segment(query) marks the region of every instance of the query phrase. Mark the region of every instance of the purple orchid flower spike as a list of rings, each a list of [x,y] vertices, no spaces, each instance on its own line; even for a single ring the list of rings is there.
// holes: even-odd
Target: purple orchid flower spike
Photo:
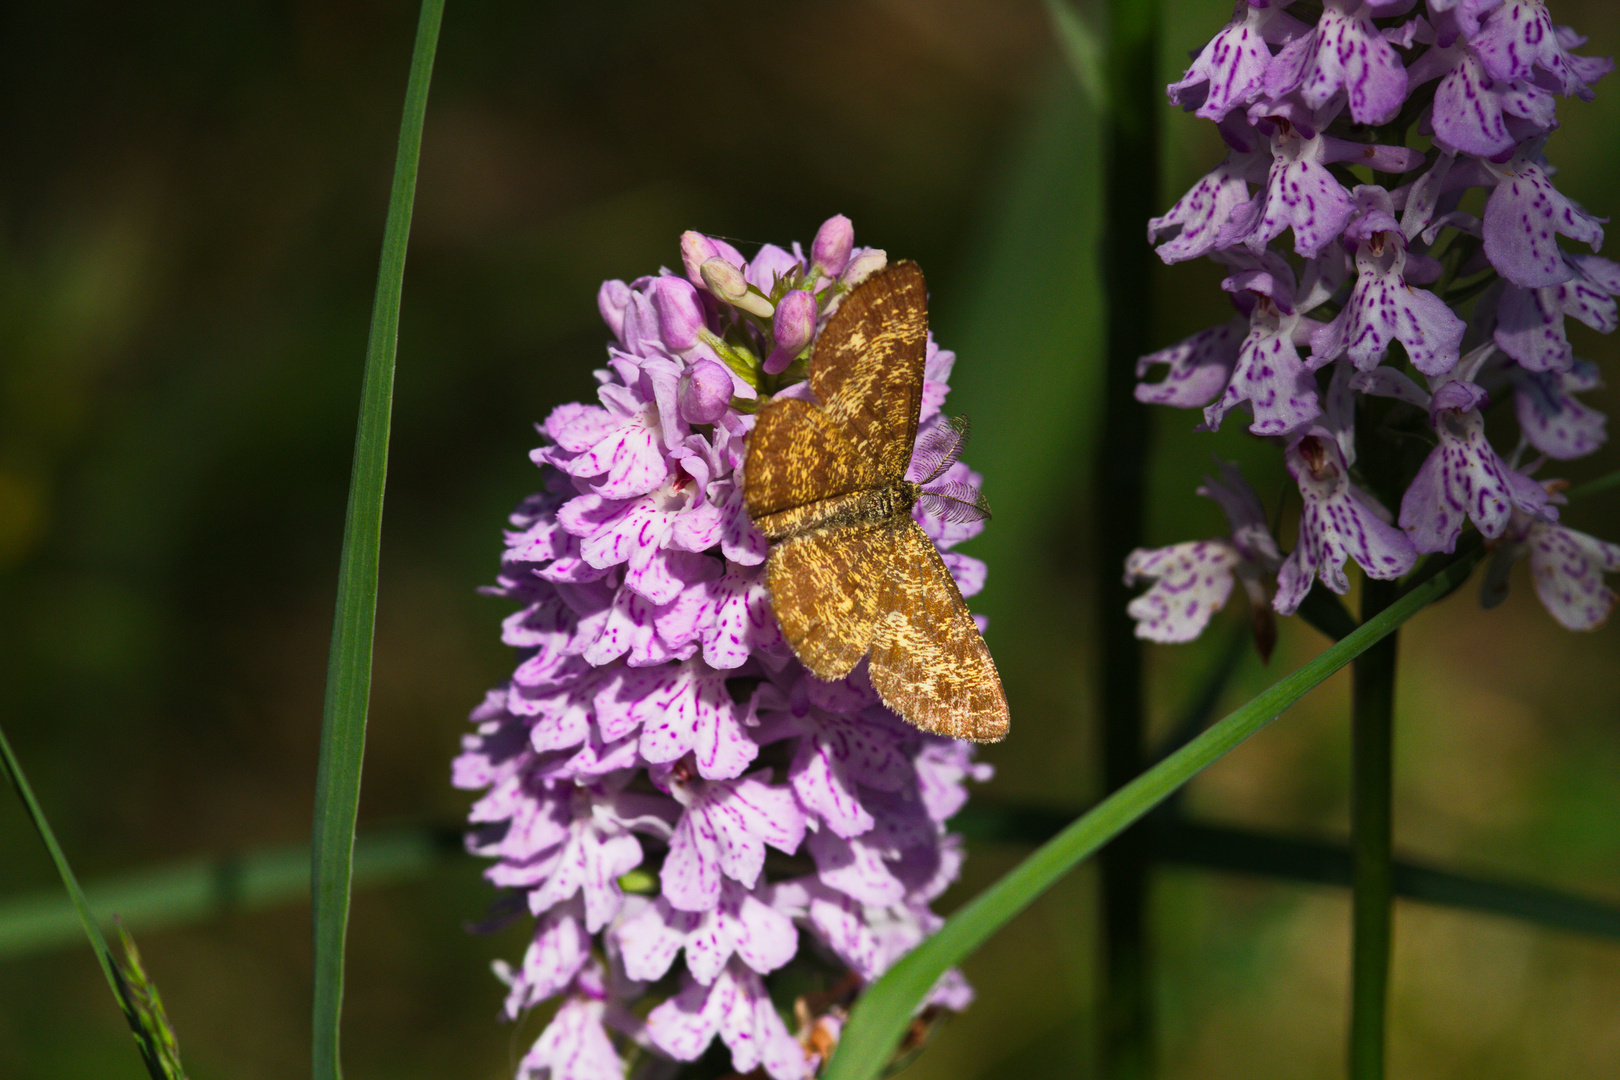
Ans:
[[[813,679],[785,645],[762,578],[767,546],[743,509],[740,471],[758,392],[807,393],[787,372],[838,296],[887,261],[881,250],[855,248],[849,219],[835,216],[823,225],[810,252],[767,245],[750,260],[725,242],[690,231],[680,240],[684,272],[604,284],[597,299],[613,340],[594,403],[561,405],[542,424],[543,490],[514,511],[495,593],[519,604],[502,635],[519,653],[513,676],[475,711],[452,775],[457,786],[483,792],[471,812],[470,850],[493,861],[485,876],[520,899],[536,921],[521,964],[499,965],[509,1018],[560,997],[555,1015],[516,1069],[532,1080],[622,1080],[631,1050],[668,1068],[701,1057],[718,1037],[738,1073],[761,1069],[775,1080],[806,1078],[834,1048],[843,1017],[804,1005],[799,1031],[790,1031],[771,1001],[772,982],[813,946],[852,988],[878,977],[941,923],[928,907],[959,873],[962,846],[944,827],[966,799],[966,782],[989,778],[970,746],[922,734],[889,714],[860,673],[833,684]],[[951,549],[983,529],[983,520],[925,518],[922,523],[967,597],[983,587],[985,564]],[[924,441],[939,426],[954,354],[927,341],[921,409]],[[972,993],[956,974],[933,991],[938,1008],[964,1008]],[[978,476],[954,459],[935,480],[952,491],[978,486]]]
[[[1577,54],[1585,38],[1553,23],[1544,0],[1323,0],[1319,10],[1254,0],[1235,5],[1233,16],[1167,90],[1172,102],[1218,124],[1227,158],[1149,226],[1149,240],[1166,264],[1206,255],[1230,269],[1223,284],[1240,316],[1138,359],[1138,401],[1203,410],[1204,429],[1217,430],[1233,408],[1250,412],[1249,433],[1277,442],[1304,501],[1297,544],[1278,566],[1273,608],[1294,613],[1315,579],[1343,593],[1350,559],[1372,578],[1391,578],[1409,571],[1420,553],[1452,551],[1469,521],[1489,539],[1525,554],[1536,536],[1538,594],[1565,626],[1589,628],[1607,608],[1604,541],[1570,538],[1549,495],[1518,457],[1528,449],[1559,461],[1590,454],[1605,440],[1605,417],[1574,395],[1599,385],[1596,369],[1575,359],[1564,325],[1571,317],[1605,334],[1620,326],[1620,266],[1598,254],[1605,222],[1556,189],[1543,148],[1557,125],[1559,97],[1587,98],[1613,61]],[[1223,538],[1132,552],[1126,577],[1153,583],[1129,605],[1141,636],[1163,642],[1194,638],[1257,561]],[[1377,490],[1401,493],[1399,523],[1350,478],[1360,439],[1432,439],[1436,446],[1416,473],[1401,474],[1400,452],[1366,456],[1395,475],[1368,477]],[[1483,412],[1491,396],[1512,390],[1520,447],[1506,458],[1491,445]],[[1406,402],[1417,411],[1370,404],[1377,396]],[[1561,237],[1590,246],[1592,254],[1564,248]],[[1413,148],[1414,138],[1433,137],[1428,153]],[[1411,174],[1398,187],[1379,174]]]

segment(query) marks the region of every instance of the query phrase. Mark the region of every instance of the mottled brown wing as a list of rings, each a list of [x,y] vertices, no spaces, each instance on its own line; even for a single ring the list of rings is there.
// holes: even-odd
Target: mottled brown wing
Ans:
[[[769,516],[800,508],[828,498],[875,486],[877,479],[871,460],[858,454],[846,434],[820,407],[800,400],[777,398],[766,403],[760,410],[748,440],[744,471],[744,499],[749,515],[771,540],[790,530],[770,528]]]
[[[910,461],[920,416],[927,334],[926,286],[919,266],[903,260],[873,274],[846,296],[817,338],[810,364],[810,386],[831,420],[844,427],[858,454],[874,463],[878,483],[901,479]]]
[[[817,530],[790,537],[772,548],[767,566],[767,584],[778,621],[798,657],[813,674],[826,681],[844,677],[855,667],[871,646],[878,625],[880,584],[892,571],[891,526],[881,524]]]
[[[886,577],[876,606],[882,614],[871,648],[870,678],[884,703],[916,727],[941,735],[980,742],[1000,741],[1009,731],[1009,712],[994,662],[957,586],[932,542],[916,523],[908,519],[891,530],[887,543],[892,552],[891,571]]]

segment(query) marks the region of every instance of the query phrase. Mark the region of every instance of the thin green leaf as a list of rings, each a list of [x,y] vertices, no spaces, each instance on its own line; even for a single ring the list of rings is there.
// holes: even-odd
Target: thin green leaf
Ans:
[[[0,763],[55,864],[82,928],[91,945],[114,997],[130,1028],[149,1075],[155,1080],[179,1080],[170,1070],[164,1047],[172,1047],[173,1040],[165,1018],[161,1026],[156,1025],[153,1013],[132,992],[118,959],[112,954],[81,888],[48,822],[4,733],[0,729]],[[178,1070],[177,1052],[171,1059]],[[133,943],[126,941],[133,956]],[[141,985],[147,985],[142,974]]]
[[[111,911],[143,928],[143,932],[218,918],[228,913],[254,911],[308,897],[311,863],[309,844],[270,847],[236,856],[192,859],[151,867],[84,885],[84,893],[91,910],[101,918]],[[458,827],[420,827],[391,829],[359,836],[354,852],[354,885],[387,883],[419,877],[464,853]],[[82,932],[74,904],[56,888],[0,900],[0,960],[68,945]]]
[[[1275,835],[1228,827],[1170,821],[1155,831],[1154,849],[1159,858],[1184,865],[1344,887],[1351,883],[1351,856],[1348,846],[1339,842]],[[1393,864],[1394,889],[1398,896],[1437,905],[1495,914],[1566,931],[1620,939],[1620,906],[1537,886],[1478,877],[1397,859]]]
[[[1571,501],[1577,500],[1595,495],[1620,485],[1620,469],[1601,477],[1597,478],[1569,490],[1566,494]]]
[[[1104,50],[1101,38],[1065,0],[1046,0],[1047,11],[1066,62],[1092,107],[1100,114],[1107,112],[1107,87]]]
[[[852,1013],[825,1076],[826,1080],[871,1080],[881,1073],[918,1004],[945,972],[965,958],[1064,875],[1206,767],[1216,761],[1440,595],[1464,580],[1480,557],[1477,548],[1411,588],[1385,610],[1103,801],[950,917],[944,926],[868,989]]]
[[[1321,885],[1348,886],[1351,882],[1351,857],[1345,843],[1184,821],[1171,815],[1150,825],[1149,847],[1156,861]],[[1620,939],[1620,906],[1539,886],[1480,877],[1397,859],[1394,863],[1394,885],[1397,896],[1430,904],[1500,915],[1564,931]],[[1050,809],[992,804],[978,799],[952,819],[949,827],[972,843],[998,842],[1039,845],[1057,834],[1072,821],[1072,817]]]
[[[353,849],[370,686],[380,539],[400,301],[427,94],[443,10],[443,0],[423,0],[407,87],[370,330],[339,576],[338,593],[325,696],[315,808],[312,858],[315,977],[313,1016],[313,1070],[316,1080],[337,1080],[341,1076],[339,1034],[343,987],[343,954],[350,895]]]

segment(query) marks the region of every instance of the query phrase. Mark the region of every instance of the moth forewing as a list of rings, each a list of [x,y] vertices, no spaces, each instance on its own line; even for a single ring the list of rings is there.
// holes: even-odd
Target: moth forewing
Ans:
[[[902,261],[874,274],[843,299],[812,348],[809,381],[818,403],[776,397],[761,406],[749,442],[744,472],[744,505],[757,526],[772,542],[765,581],[782,631],[801,662],[820,679],[841,679],[869,655],[871,682],[886,705],[920,729],[954,737],[993,742],[1006,734],[1007,706],[993,662],[953,578],[932,542],[910,515],[919,497],[937,500],[952,520],[974,520],[984,504],[971,486],[950,482],[926,493],[905,478],[917,442],[927,338],[926,289],[917,265]],[[924,474],[936,480],[954,461],[967,430],[965,419],[936,425],[921,452],[938,455]]]

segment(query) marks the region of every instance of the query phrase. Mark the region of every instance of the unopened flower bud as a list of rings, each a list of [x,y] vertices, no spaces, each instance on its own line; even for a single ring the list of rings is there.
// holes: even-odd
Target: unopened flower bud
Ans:
[[[666,346],[675,352],[684,352],[696,346],[705,323],[702,305],[695,288],[684,279],[671,276],[659,277],[653,287],[653,300],[658,316],[661,336]]]
[[[761,318],[771,318],[774,309],[770,301],[756,292],[751,291],[741,270],[735,265],[718,256],[704,260],[700,267],[701,276],[708,290],[719,299]]]
[[[787,368],[809,343],[814,333],[817,314],[817,306],[814,296],[806,290],[792,290],[785,294],[776,306],[773,323],[774,349],[763,363],[763,370],[768,374],[777,374]]]
[[[846,290],[853,288],[873,273],[885,267],[887,263],[886,251],[868,248],[864,250],[847,265],[840,278],[840,283]]]
[[[845,268],[850,258],[853,245],[853,228],[850,219],[843,215],[835,215],[821,225],[812,244],[811,255],[813,265],[828,277],[837,277]]]
[[[615,337],[622,343],[624,339],[624,327],[626,311],[631,301],[631,288],[622,280],[609,280],[604,282],[599,290],[598,299],[599,312],[612,331]]]
[[[704,234],[691,230],[682,233],[680,244],[683,265],[688,279],[694,286],[704,287],[705,283],[700,271],[702,264],[709,259],[719,257],[720,253],[714,242]]]
[[[703,359],[696,362],[689,371],[682,376],[680,386],[679,407],[681,418],[692,424],[713,424],[724,414],[730,403],[734,384],[731,374],[724,366],[712,360]]]

